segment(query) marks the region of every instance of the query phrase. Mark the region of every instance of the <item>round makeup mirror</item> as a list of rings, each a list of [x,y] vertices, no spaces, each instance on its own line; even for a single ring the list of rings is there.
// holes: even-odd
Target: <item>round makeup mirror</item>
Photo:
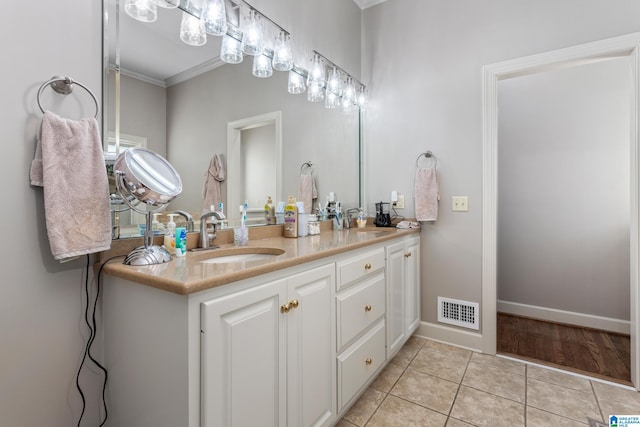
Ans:
[[[170,261],[173,257],[161,246],[153,245],[153,239],[152,218],[153,214],[162,211],[178,195],[182,192],[182,182],[178,173],[168,161],[156,153],[143,148],[130,148],[118,156],[114,163],[114,173],[116,186],[118,193],[129,207],[135,211],[146,215],[146,227],[144,237],[144,246],[136,248],[125,258],[124,263],[128,265],[147,265],[158,264]]]

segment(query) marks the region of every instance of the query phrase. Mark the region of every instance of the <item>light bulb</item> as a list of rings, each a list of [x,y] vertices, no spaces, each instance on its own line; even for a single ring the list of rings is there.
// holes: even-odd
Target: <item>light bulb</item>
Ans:
[[[343,112],[348,113],[354,109],[356,100],[356,92],[355,85],[353,81],[353,78],[349,76],[346,81],[346,84],[343,90],[342,99],[342,108]]]
[[[264,78],[270,77],[273,73],[273,67],[272,69],[271,59],[263,54],[254,56],[253,67],[252,71],[253,75],[257,77]]]
[[[227,26],[225,2],[224,0],[206,0],[203,10],[202,16],[205,32],[212,35],[221,36],[227,33]]]
[[[289,71],[288,80],[288,92],[292,94],[299,94],[304,92],[306,88],[304,78],[302,75],[292,69]]]
[[[224,35],[222,39],[220,58],[224,62],[232,64],[237,64],[242,62],[243,58],[243,54],[241,46],[241,42],[237,39],[229,35]]]
[[[242,49],[246,54],[253,55],[258,55],[262,53],[264,45],[261,17],[256,11],[251,9],[249,15],[244,18],[245,24],[243,28]]]
[[[124,5],[124,9],[127,14],[131,17],[139,21],[144,22],[155,22],[157,19],[157,9],[156,4],[149,0],[126,0]]]
[[[273,68],[279,71],[289,71],[293,66],[293,61],[291,49],[290,44],[290,36],[286,32],[282,31],[276,38],[274,49],[273,62]]]
[[[322,60],[320,55],[316,53],[312,59],[312,63],[310,67],[308,76],[307,81],[308,86],[315,84],[320,86],[321,88],[324,87],[325,75],[325,68]]]
[[[357,103],[361,110],[365,110],[366,105],[368,101],[368,92],[365,86],[363,85],[362,85],[358,93],[357,99]]]
[[[204,28],[203,21],[186,12],[182,12],[182,16],[180,32],[180,39],[188,45],[197,46],[201,46],[205,44],[207,40]]]
[[[335,65],[331,70],[327,82],[327,86],[326,90],[327,92],[335,95],[340,96],[342,91],[342,83],[340,73]]]

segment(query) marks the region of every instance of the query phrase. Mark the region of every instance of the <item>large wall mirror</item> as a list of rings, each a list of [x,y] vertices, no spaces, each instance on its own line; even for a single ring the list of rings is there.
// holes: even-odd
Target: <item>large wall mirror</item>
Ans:
[[[106,145],[118,138],[120,147],[141,145],[166,157],[181,175],[184,190],[167,209],[188,211],[198,220],[203,208],[203,185],[212,155],[219,154],[226,168],[240,164],[243,171],[228,170],[220,191],[226,212],[233,219],[239,208],[230,204],[247,199],[250,208],[261,209],[269,195],[276,201],[286,201],[288,195],[297,195],[301,164],[312,161],[320,200],[322,204],[329,192],[334,192],[346,208],[360,207],[360,116],[357,110],[348,114],[324,108],[324,104],[307,102],[306,94],[292,95],[287,92],[288,73],[275,71],[270,78],[257,78],[252,75],[252,57],[246,56],[242,63],[235,65],[225,64],[219,60],[220,38],[209,36],[205,46],[195,47],[184,44],[179,37],[182,10],[158,8],[158,20],[152,23],[135,21],[122,10],[124,1],[104,0],[105,14],[105,74],[103,87],[104,135]],[[263,164],[241,161],[228,162],[228,125],[255,117],[274,114],[280,115],[281,152],[279,160],[270,156]],[[263,182],[274,181],[273,194],[255,195],[244,194],[242,183],[230,182],[237,176],[248,177],[258,174]],[[122,225],[143,222],[133,214],[123,212],[120,219]],[[246,130],[255,147],[256,130],[249,125]],[[260,132],[268,136],[276,132]]]

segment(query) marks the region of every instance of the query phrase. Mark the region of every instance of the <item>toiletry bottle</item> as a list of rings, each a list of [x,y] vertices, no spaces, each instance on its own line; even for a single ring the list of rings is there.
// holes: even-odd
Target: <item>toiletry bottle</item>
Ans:
[[[275,209],[272,200],[271,196],[268,196],[267,201],[264,207],[265,211],[265,216],[266,224],[268,225],[272,225],[276,224]]]
[[[358,214],[356,222],[357,222],[357,226],[358,228],[362,228],[366,227],[367,221],[367,220],[362,207],[359,210],[359,214]]]
[[[333,227],[334,230],[342,230],[343,228],[343,218],[341,210],[341,204],[340,202],[336,202],[336,206],[335,208],[333,220],[334,220]]]
[[[153,213],[152,230],[154,235],[159,233],[160,228],[160,224],[158,220],[158,215],[159,217],[160,213]]]
[[[175,255],[176,241],[176,224],[174,221],[174,217],[178,214],[168,214],[169,220],[167,224],[167,229],[164,236],[164,247],[171,255]]]
[[[186,227],[178,227],[176,229],[175,252],[176,257],[182,257],[186,256],[187,243],[186,238]]]
[[[289,195],[287,205],[285,206],[284,213],[284,237],[297,237],[298,233],[297,218],[298,214],[295,197]]]

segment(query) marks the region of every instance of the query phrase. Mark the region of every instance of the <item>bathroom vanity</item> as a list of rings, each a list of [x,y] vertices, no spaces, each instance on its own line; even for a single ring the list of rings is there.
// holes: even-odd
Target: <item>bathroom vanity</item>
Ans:
[[[103,306],[105,364],[109,372],[108,393],[109,425],[214,427],[229,426],[332,426],[344,414],[419,325],[420,277],[419,253],[420,239],[418,230],[371,229],[328,231],[298,239],[276,237],[250,241],[244,252],[264,254],[254,259],[235,256],[239,249],[225,245],[211,251],[191,252],[166,264],[140,267],[122,265],[120,260],[111,261],[105,267]],[[228,255],[228,263],[217,254]]]

